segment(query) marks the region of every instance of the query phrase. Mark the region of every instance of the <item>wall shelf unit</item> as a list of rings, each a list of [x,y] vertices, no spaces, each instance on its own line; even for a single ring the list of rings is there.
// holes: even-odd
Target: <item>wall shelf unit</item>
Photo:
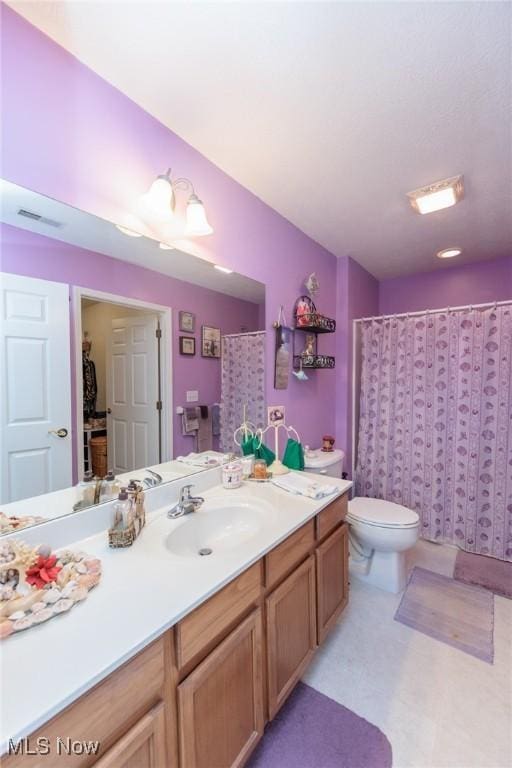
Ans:
[[[335,356],[318,354],[318,335],[330,333],[334,333],[336,329],[336,321],[317,312],[315,305],[311,298],[307,296],[300,296],[295,303],[294,310],[294,329],[306,335],[297,336],[294,332],[293,351],[293,366],[295,370],[301,369],[335,369]],[[303,348],[299,349],[299,338]]]

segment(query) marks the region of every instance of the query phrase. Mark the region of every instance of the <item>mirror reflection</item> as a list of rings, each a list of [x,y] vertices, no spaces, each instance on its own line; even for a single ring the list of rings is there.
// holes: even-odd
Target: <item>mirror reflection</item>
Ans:
[[[242,422],[244,405],[247,417],[260,426],[265,422],[264,371],[265,285],[239,274],[222,271],[209,262],[178,249],[164,249],[148,237],[130,237],[107,221],[2,180],[1,364],[2,442],[0,492],[0,533],[8,532],[113,499],[134,478],[147,489],[221,464],[231,452],[240,452],[232,434]]]

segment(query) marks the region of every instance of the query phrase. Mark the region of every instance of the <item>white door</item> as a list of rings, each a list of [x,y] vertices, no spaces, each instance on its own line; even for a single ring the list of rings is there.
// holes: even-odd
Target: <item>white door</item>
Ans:
[[[66,284],[0,273],[0,354],[1,452],[0,503],[6,503],[72,486],[72,462],[69,291]]]
[[[157,315],[140,315],[112,320],[112,333],[107,346],[107,431],[108,465],[118,474],[158,464],[160,460],[159,438],[159,367],[158,360]]]

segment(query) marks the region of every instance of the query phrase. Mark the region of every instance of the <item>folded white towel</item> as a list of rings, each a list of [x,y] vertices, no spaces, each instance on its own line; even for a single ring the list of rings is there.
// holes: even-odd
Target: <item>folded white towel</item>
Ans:
[[[333,485],[321,484],[312,480],[305,475],[298,473],[292,472],[288,474],[272,478],[271,482],[278,487],[291,493],[298,495],[303,495],[315,499],[320,499],[326,496],[330,496],[339,490],[337,486]]]
[[[214,451],[207,451],[199,453],[192,452],[185,456],[178,456],[176,460],[190,465],[202,467],[210,467],[219,466],[225,463],[229,460],[229,455]]]

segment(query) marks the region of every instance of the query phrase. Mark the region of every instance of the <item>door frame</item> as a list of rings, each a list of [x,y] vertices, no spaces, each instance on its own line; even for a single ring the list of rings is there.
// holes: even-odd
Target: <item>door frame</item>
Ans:
[[[160,358],[161,378],[160,384],[162,396],[161,425],[162,463],[171,460],[173,451],[172,406],[173,401],[172,382],[173,345],[172,340],[172,308],[153,303],[83,287],[73,286],[71,296],[71,309],[73,321],[72,341],[74,345],[75,409],[77,434],[75,438],[78,480],[83,476],[84,469],[83,448],[83,410],[80,406],[83,402],[83,380],[80,374],[82,365],[82,299],[91,299],[107,303],[120,305],[135,309],[157,313],[159,317],[161,330]]]

